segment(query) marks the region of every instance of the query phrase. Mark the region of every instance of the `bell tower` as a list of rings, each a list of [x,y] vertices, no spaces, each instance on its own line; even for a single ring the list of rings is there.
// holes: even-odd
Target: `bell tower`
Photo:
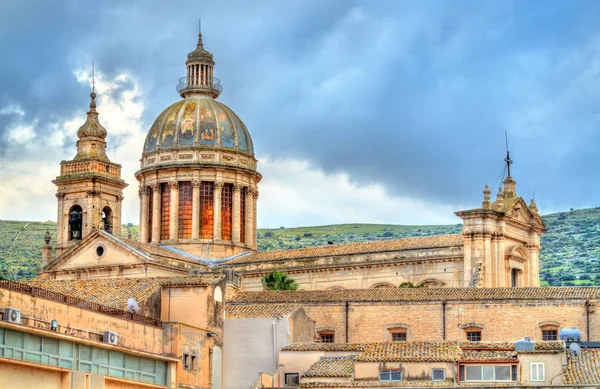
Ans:
[[[86,122],[78,129],[77,154],[72,160],[61,162],[60,174],[53,182],[57,187],[58,210],[57,221],[57,238],[56,257],[60,256],[65,250],[74,245],[94,229],[101,229],[112,234],[119,236],[121,223],[122,190],[128,185],[121,179],[121,165],[111,162],[106,155],[106,141],[107,131],[99,122],[96,107],[96,94],[93,90]]]

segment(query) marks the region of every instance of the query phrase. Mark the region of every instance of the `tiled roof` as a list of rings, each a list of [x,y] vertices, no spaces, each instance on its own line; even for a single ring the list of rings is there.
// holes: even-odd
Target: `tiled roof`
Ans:
[[[363,362],[454,362],[459,360],[461,352],[458,342],[441,341],[439,342],[414,342],[393,342],[369,344],[361,354],[356,357],[356,361]]]
[[[142,309],[141,313],[155,318],[158,313],[145,304],[162,286],[200,285],[209,285],[221,278],[220,273],[213,276],[209,275],[197,276],[171,277],[141,278],[111,278],[79,280],[62,280],[40,279],[28,281],[27,284],[36,287],[97,303],[106,306],[124,310],[128,309],[127,302],[130,297],[136,299]]]
[[[333,245],[286,250],[281,250],[260,252],[239,257],[223,263],[221,266],[229,266],[259,262],[300,259],[312,259],[324,257],[349,255],[388,252],[413,250],[452,247],[463,247],[463,236],[459,234],[453,234],[451,235],[439,235],[420,237],[413,237],[391,240],[384,240],[369,242],[362,242]]]
[[[190,263],[201,266],[206,267],[204,263],[200,262],[200,259],[195,259],[178,253],[167,249],[160,246],[148,243],[144,243],[131,239],[119,238],[124,242],[130,245],[152,257],[160,257],[178,260],[179,261],[189,262]]]
[[[255,305],[227,305],[225,309],[225,315],[226,319],[257,318],[276,318],[287,317],[302,306],[298,304],[259,304]]]
[[[408,388],[421,387],[442,387],[455,386],[455,383],[448,381],[429,381],[424,380],[420,381],[402,381],[392,382],[370,381],[357,381],[344,383],[338,382],[321,382],[301,383],[300,388],[303,389],[326,389],[359,388],[395,388],[404,387]]]
[[[498,362],[517,362],[517,352],[513,351],[484,350],[479,351],[471,350],[462,350],[460,359],[462,362],[479,361],[477,362],[484,361],[489,362],[493,361]]]
[[[589,299],[600,299],[600,287],[531,287],[509,288],[465,288],[395,288],[344,290],[288,291],[268,291],[242,292],[233,297],[230,302],[235,304],[248,303],[306,303],[349,302],[377,302],[400,301],[457,301],[514,300]]]
[[[293,343],[284,347],[283,347],[282,351],[312,351],[335,352],[362,352],[368,344],[366,343]]]
[[[314,364],[304,373],[303,377],[352,377],[354,369],[352,357],[322,357],[319,361]]]
[[[575,357],[571,352],[567,352],[567,365],[564,369],[563,376],[563,385],[600,384],[600,350],[596,349],[592,350],[582,349],[579,356]]]

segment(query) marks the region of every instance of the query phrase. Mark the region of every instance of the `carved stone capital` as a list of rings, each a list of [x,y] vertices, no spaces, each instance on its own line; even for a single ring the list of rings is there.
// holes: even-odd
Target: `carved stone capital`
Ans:
[[[214,190],[221,190],[223,188],[224,182],[222,181],[215,181],[214,184]]]
[[[172,189],[178,189],[179,187],[179,185],[178,181],[172,180],[173,181],[169,181],[168,184],[171,190]]]
[[[61,200],[64,199],[65,195],[65,193],[63,192],[58,192],[54,195],[56,195],[57,199]]]
[[[160,192],[160,183],[155,182],[150,184],[149,185],[148,187],[154,192]]]
[[[101,194],[101,191],[97,190],[89,190],[85,192],[87,193],[86,194],[93,197],[98,196],[102,195]]]
[[[233,183],[233,191],[234,193],[239,191],[241,190],[243,186],[239,183]]]
[[[249,195],[250,195],[255,199],[257,199],[259,196],[259,192],[257,188],[249,188]]]
[[[201,180],[197,179],[194,179],[190,182],[192,183],[192,187],[195,188],[200,188],[201,184]]]

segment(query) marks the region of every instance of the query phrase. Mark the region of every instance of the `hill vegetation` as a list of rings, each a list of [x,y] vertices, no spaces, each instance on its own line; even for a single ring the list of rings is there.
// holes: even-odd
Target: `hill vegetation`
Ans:
[[[575,210],[547,215],[543,217],[549,231],[542,236],[541,267],[540,276],[543,285],[563,286],[580,285],[600,285],[600,208]],[[264,251],[326,245],[330,242],[337,244],[401,238],[411,236],[422,236],[459,233],[462,224],[448,225],[414,226],[371,224],[343,224],[310,227],[258,229],[258,242],[259,250]],[[0,221],[0,277],[12,279],[30,279],[38,274],[44,235],[48,229],[54,238],[56,234],[56,223],[50,222]],[[122,236],[130,234],[137,239],[138,227],[130,224],[122,226]]]

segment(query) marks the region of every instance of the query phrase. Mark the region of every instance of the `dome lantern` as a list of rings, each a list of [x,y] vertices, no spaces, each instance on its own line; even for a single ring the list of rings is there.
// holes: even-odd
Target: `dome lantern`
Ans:
[[[195,95],[205,95],[216,99],[222,91],[222,87],[219,80],[213,76],[213,72],[215,63],[213,59],[213,55],[204,48],[202,38],[202,32],[198,33],[198,41],[196,49],[188,54],[186,64],[187,75],[179,80],[179,83],[176,89],[180,94],[184,98]]]

